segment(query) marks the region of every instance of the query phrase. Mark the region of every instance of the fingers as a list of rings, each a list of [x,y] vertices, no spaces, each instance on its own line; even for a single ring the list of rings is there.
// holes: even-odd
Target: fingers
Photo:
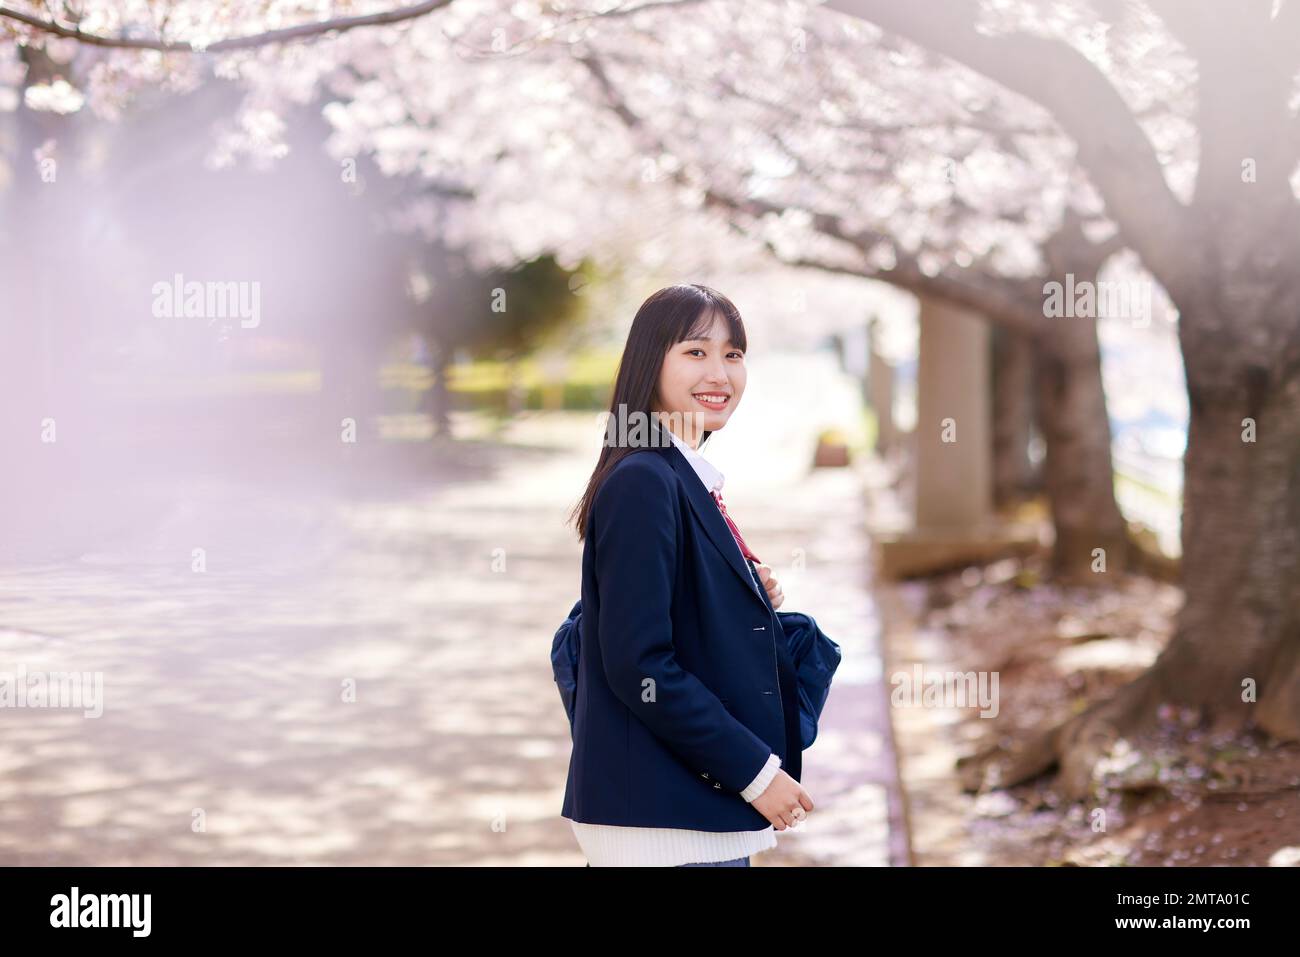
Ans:
[[[774,809],[769,813],[765,808],[763,812],[775,830],[780,831],[796,827],[806,821],[809,813],[813,808],[813,802],[806,790],[800,788],[794,801],[782,809]]]
[[[809,813],[813,808],[813,803],[807,792],[801,790],[799,795],[798,802],[783,814],[783,819],[787,821],[789,827],[798,827],[806,821]]]
[[[762,583],[774,608],[778,607],[783,601],[783,591],[779,583],[772,573],[771,567],[765,564],[755,563],[755,567]]]
[[[779,816],[783,824],[782,829],[796,827],[807,819],[808,810],[802,804],[802,798],[801,803],[793,805],[792,807],[784,811],[780,812]]]

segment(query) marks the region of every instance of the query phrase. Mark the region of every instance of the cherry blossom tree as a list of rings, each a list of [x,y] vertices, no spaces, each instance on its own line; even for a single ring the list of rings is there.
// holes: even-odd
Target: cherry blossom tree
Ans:
[[[1248,721],[1284,740],[1300,738],[1300,434],[1300,276],[1294,268],[1298,250],[1296,74],[1300,5],[1292,0],[1239,3],[1226,23],[1222,6],[1200,0],[1074,5],[1021,2],[906,5],[874,0],[834,0],[830,5],[1037,103],[1073,145],[1074,154],[1127,247],[1135,251],[1175,304],[1190,401],[1190,428],[1185,458],[1183,546],[1184,600],[1174,637],[1152,667],[1120,693],[1017,751],[1002,778],[1017,780],[1059,759],[1069,791],[1084,792],[1097,760],[1118,737],[1151,728],[1162,703],[1188,707],[1224,728]]]
[[[321,83],[336,97],[325,111],[337,130],[330,147],[339,158],[373,153],[386,174],[454,183],[453,196],[423,197],[403,208],[403,222],[495,261],[581,247],[647,260],[665,246],[666,226],[709,237],[722,222],[790,264],[876,278],[971,307],[1034,341],[1042,374],[1047,486],[1056,529],[1056,567],[1063,573],[1088,572],[1094,547],[1106,548],[1113,570],[1123,568],[1129,543],[1113,492],[1109,434],[1095,328],[1086,317],[1069,325],[1044,323],[1041,284],[1055,275],[1041,248],[1050,235],[1057,267],[1087,278],[1116,247],[1113,228],[1088,213],[1099,206],[1078,176],[1071,180],[1068,144],[1049,121],[993,86],[798,4],[771,7],[781,16],[756,23],[727,4],[642,3],[533,19],[461,0],[440,18],[413,22],[399,34],[351,31],[310,61],[248,53],[227,56],[219,70],[250,87],[238,124],[223,140],[226,150],[277,154],[273,117]],[[1085,212],[1051,225],[1071,193]],[[690,6],[691,30],[679,30],[683,6]],[[706,135],[725,115],[726,137]],[[663,209],[661,219],[646,219],[647,208]],[[818,101],[818,112],[791,105]]]

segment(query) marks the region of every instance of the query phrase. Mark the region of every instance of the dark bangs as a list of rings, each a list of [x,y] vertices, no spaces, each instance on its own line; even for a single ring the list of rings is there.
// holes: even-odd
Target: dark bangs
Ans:
[[[747,337],[743,321],[737,308],[732,301],[722,294],[706,286],[692,284],[693,288],[699,291],[709,304],[700,310],[692,322],[687,323],[675,337],[675,343],[693,339],[707,337],[715,317],[721,317],[727,329],[727,335],[731,344],[742,352],[747,351]]]

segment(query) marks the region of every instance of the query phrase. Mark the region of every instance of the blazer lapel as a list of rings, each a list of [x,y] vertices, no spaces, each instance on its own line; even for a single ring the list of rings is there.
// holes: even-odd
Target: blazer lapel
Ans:
[[[658,449],[665,455],[681,479],[687,491],[687,497],[699,521],[709,537],[725,558],[729,565],[747,586],[751,594],[770,611],[763,595],[759,591],[746,561],[743,557],[716,503],[680,450],[670,443],[667,447]]]

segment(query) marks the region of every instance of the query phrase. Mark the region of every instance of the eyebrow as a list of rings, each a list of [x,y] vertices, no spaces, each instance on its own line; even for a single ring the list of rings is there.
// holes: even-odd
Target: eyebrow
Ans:
[[[689,338],[681,341],[684,343],[695,342],[702,342],[711,343],[717,340],[710,338]],[[738,349],[740,348],[734,344],[735,343],[728,339],[725,343],[725,345]]]

